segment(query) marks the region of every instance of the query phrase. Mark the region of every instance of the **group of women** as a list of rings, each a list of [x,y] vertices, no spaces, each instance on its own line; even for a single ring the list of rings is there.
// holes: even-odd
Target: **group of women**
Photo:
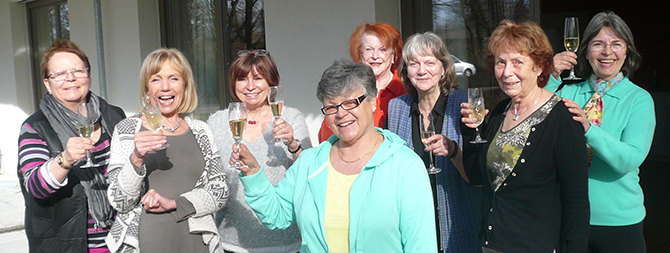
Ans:
[[[465,92],[459,89],[450,53],[438,35],[429,32],[412,35],[403,46],[399,31],[385,23],[361,24],[351,36],[350,51],[353,61],[342,60],[325,69],[316,91],[325,118],[319,134],[320,144],[312,149],[304,116],[296,109],[285,106],[280,120],[274,118],[267,100],[271,86],[279,86],[280,77],[275,63],[267,50],[241,51],[231,66],[228,81],[231,97],[247,106],[247,124],[242,141],[236,145],[228,125],[228,109],[212,114],[207,123],[188,117],[198,104],[192,69],[184,56],[175,49],[158,49],[145,58],[140,73],[140,100],[159,107],[163,126],[155,130],[149,122],[152,116],[146,111],[127,118],[121,109],[90,92],[90,65],[86,56],[72,41],[58,41],[45,52],[41,66],[47,93],[38,110],[21,125],[18,171],[26,204],[26,231],[31,252],[477,252],[645,252],[642,224],[645,213],[638,171],[650,148],[655,123],[651,96],[628,79],[639,66],[641,59],[628,26],[613,12],[597,14],[587,26],[578,54],[563,52],[555,55],[543,30],[533,22],[502,21],[488,40],[487,66],[508,97],[491,110],[482,124],[477,126]],[[78,137],[77,105],[92,102],[98,115],[91,138]],[[577,65],[585,82],[561,85],[560,73]],[[434,124],[435,134],[423,140],[420,131],[425,122]],[[472,144],[476,126],[483,131],[485,144]],[[433,159],[442,172],[429,175],[426,171]],[[86,162],[87,151],[92,154],[92,165]]]

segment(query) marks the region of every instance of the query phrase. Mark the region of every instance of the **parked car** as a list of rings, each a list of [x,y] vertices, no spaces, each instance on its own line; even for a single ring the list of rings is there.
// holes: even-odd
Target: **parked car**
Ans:
[[[476,73],[476,68],[473,64],[466,62],[463,61],[453,55],[451,55],[454,62],[455,71],[457,75],[464,75],[469,78],[470,77]]]

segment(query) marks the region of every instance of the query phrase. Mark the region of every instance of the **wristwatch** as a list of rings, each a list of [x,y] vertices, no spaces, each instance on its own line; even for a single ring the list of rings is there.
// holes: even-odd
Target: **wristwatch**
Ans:
[[[293,140],[298,143],[298,147],[294,150],[293,151],[288,148],[288,150],[291,154],[295,154],[296,153],[301,149],[302,149],[302,146],[300,140],[296,138],[296,139]]]
[[[63,152],[61,152],[56,158],[56,160],[59,166],[67,170],[68,170],[72,167],[65,164],[63,156]]]

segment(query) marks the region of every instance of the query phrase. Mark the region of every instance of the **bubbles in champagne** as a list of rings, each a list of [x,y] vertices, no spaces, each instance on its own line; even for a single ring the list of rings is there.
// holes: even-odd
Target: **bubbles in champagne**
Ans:
[[[276,119],[281,117],[283,108],[283,100],[282,102],[270,103],[270,104],[272,111],[273,115],[275,118]]]
[[[87,125],[85,126],[78,126],[77,130],[78,130],[80,137],[87,138],[91,138],[94,129],[93,125]]]
[[[246,123],[246,119],[238,119],[236,120],[230,120],[229,122],[231,131],[234,139],[237,144],[241,141],[245,127]]]
[[[146,119],[148,124],[151,129],[155,131],[162,127],[162,115],[159,113],[152,113],[150,112],[145,114]]]

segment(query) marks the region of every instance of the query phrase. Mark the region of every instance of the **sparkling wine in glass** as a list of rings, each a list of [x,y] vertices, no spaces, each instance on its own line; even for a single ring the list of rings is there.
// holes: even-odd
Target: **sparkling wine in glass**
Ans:
[[[241,143],[247,119],[247,112],[245,104],[240,102],[231,102],[228,107],[229,119],[229,123],[231,132],[236,145]],[[239,169],[245,166],[239,161],[232,166]]]
[[[81,137],[90,139],[91,138],[95,128],[94,127],[95,121],[97,118],[96,111],[92,103],[82,103],[77,106],[77,116],[78,124],[77,129],[80,136]],[[93,165],[92,153],[88,149],[86,152],[86,164],[81,167],[89,167]]]
[[[578,48],[580,43],[579,26],[577,17],[568,17],[565,19],[564,36],[564,45],[567,51],[576,52]],[[574,72],[574,67],[570,70],[570,75],[563,80],[581,80],[581,78],[576,76]]]
[[[473,113],[469,115],[469,118],[476,118],[477,120],[476,125],[478,126],[475,128],[476,132],[476,136],[474,140],[470,141],[470,143],[475,144],[486,143],[487,141],[481,138],[478,128],[483,121],[485,115],[484,114],[485,109],[484,98],[480,88],[468,88],[468,102],[470,107],[473,111]]]
[[[422,142],[423,144],[427,146],[426,141],[426,139],[434,135],[435,133],[433,125],[433,119],[431,115],[429,114],[426,119],[425,117],[424,119],[423,114],[420,118],[420,134]],[[430,164],[428,169],[427,169],[429,174],[436,174],[442,171],[441,170],[441,169],[436,167],[434,164],[433,157],[433,153],[431,150],[429,153],[430,160]]]
[[[284,90],[282,86],[274,86],[270,87],[268,98],[268,102],[271,108],[272,113],[275,120],[279,119],[281,117],[284,103]],[[283,141],[285,140],[277,139],[273,141]]]
[[[145,118],[149,127],[153,131],[160,131],[163,126],[163,120],[162,115],[158,101],[156,98],[151,98],[147,96],[145,99],[146,101],[143,102],[144,106],[143,110]],[[165,149],[169,144],[165,144],[158,149]]]
[[[274,118],[274,119],[278,119],[281,117],[284,103],[284,90],[282,86],[273,86],[271,87],[270,88],[270,93],[268,97],[268,102],[271,107]]]

